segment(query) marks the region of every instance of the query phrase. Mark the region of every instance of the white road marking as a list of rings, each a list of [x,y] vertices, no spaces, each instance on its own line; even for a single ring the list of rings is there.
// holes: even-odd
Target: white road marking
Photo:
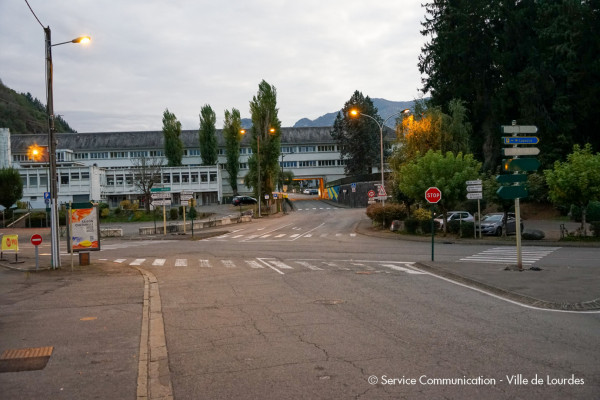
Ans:
[[[113,261],[116,263],[122,263],[126,261],[126,259],[117,259]]]
[[[187,259],[176,259],[175,263],[175,267],[184,267],[188,265]]]
[[[324,270],[320,268],[314,265],[313,265],[306,261],[297,261],[295,262],[303,266],[312,270]]]
[[[410,274],[428,274],[428,273],[407,268],[391,264],[381,264],[381,266],[394,270],[407,273]]]
[[[276,235],[275,238],[280,238],[286,236],[286,234],[278,234],[280,235]]]
[[[231,260],[221,260],[221,262],[225,267],[230,268],[234,268],[236,267],[235,263]]]
[[[198,260],[200,265],[199,266],[203,268],[210,268],[212,267],[208,260],[204,259],[200,259]]]
[[[163,266],[165,264],[166,260],[167,259],[155,259],[153,263],[151,264],[154,266]]]
[[[246,263],[252,268],[263,268],[265,267],[258,262],[259,261],[253,260],[245,260]]]
[[[146,260],[144,259],[137,259],[133,261],[128,265],[140,265]]]

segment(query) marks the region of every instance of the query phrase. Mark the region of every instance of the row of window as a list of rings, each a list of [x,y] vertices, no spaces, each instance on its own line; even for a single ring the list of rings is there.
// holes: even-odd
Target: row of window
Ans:
[[[169,184],[206,183],[210,182],[212,183],[217,182],[217,172],[208,172],[204,173],[192,172],[183,172],[179,173],[161,173],[160,182],[164,184]],[[128,173],[106,172],[106,186],[119,186],[124,184],[133,186],[135,177],[133,173]]]
[[[279,162],[280,168],[316,167],[341,166],[345,166],[347,161],[345,160],[310,160],[308,161],[287,161]],[[240,163],[239,166],[240,170],[248,169],[248,163]],[[220,164],[221,169],[225,169],[227,164]]]
[[[58,181],[63,185],[67,185],[71,182],[74,183],[85,182],[89,182],[89,171],[77,171],[65,172],[57,171]],[[47,173],[38,173],[40,174],[29,173],[31,174],[21,175],[21,179],[24,187],[48,187],[48,178]]]

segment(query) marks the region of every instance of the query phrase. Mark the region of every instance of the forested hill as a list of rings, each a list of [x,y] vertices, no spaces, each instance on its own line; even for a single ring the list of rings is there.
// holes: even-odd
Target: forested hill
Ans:
[[[5,86],[0,79],[0,128],[8,128],[12,134],[23,134],[48,133],[48,128],[47,115],[45,105],[29,93],[19,93]],[[65,133],[76,133],[59,115],[55,120],[55,128],[56,132]]]

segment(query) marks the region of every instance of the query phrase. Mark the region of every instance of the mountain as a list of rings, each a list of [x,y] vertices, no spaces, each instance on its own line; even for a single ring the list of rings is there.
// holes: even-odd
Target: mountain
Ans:
[[[39,100],[35,98],[29,93],[19,93],[5,86],[0,80],[0,127],[5,128],[9,128],[11,133],[15,134],[42,133],[48,133],[48,119],[45,105]],[[63,133],[76,133],[61,116],[56,116],[55,121],[55,131]]]
[[[390,101],[385,99],[373,98],[372,100],[380,116],[385,119],[394,114],[408,108],[412,110],[414,106],[414,101]],[[297,121],[294,125],[294,127],[316,127],[333,126],[338,111],[334,111],[323,115],[313,120],[307,118],[303,118]],[[395,128],[395,118],[391,117],[386,123],[386,127]]]

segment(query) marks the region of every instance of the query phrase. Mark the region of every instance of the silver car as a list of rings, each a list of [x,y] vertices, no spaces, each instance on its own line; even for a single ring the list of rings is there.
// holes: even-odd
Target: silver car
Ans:
[[[504,213],[492,213],[484,216],[481,221],[481,228],[482,234],[491,235],[501,236],[504,228]],[[506,222],[506,231],[507,235],[516,233],[516,218],[514,213],[508,213],[508,218]],[[523,231],[523,225],[521,222],[521,231]]]

